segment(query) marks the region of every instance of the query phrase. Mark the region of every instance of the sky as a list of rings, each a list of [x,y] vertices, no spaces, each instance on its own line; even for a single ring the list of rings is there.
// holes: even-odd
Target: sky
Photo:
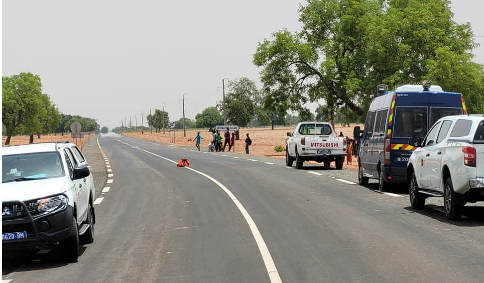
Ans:
[[[186,97],[185,113],[187,118],[194,119],[196,114],[222,100],[222,79],[231,80],[246,77],[258,83],[260,69],[252,64],[252,60],[258,44],[274,32],[286,27],[290,31],[299,31],[298,10],[301,1],[281,0],[204,0],[151,0],[137,1],[109,0],[99,1],[3,0],[2,5],[2,76],[9,76],[23,72],[31,72],[42,77],[43,92],[48,94],[61,112],[97,119],[99,124],[111,128],[121,125],[121,121],[132,119],[132,125],[141,124],[141,116],[164,106],[171,120],[177,120],[182,117],[182,95]],[[484,64],[484,18],[481,13],[484,9],[484,0],[452,0],[451,8],[458,23],[471,22],[477,42],[481,45],[474,52],[476,62]]]

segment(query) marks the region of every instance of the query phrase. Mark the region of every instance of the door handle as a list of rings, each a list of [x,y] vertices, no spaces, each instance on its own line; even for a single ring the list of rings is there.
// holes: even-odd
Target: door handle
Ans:
[[[428,153],[427,152],[426,157],[429,157],[430,155],[430,153]]]
[[[82,188],[82,184],[79,184],[79,188]]]
[[[84,183],[86,183],[86,178],[83,179]]]
[[[443,153],[441,152],[436,153],[439,155],[440,155]]]

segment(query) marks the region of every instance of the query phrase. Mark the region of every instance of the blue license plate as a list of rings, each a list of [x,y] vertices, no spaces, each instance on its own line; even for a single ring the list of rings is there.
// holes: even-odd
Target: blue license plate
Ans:
[[[7,241],[21,239],[27,239],[27,232],[25,231],[21,231],[23,232],[4,233],[2,235],[2,241]]]
[[[318,151],[317,149],[317,154],[324,155],[329,155],[331,154],[331,150],[323,149],[319,149]]]

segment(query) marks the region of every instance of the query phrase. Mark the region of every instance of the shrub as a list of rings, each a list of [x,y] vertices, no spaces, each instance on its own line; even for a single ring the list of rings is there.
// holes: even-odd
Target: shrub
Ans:
[[[279,145],[275,147],[275,151],[277,152],[281,152],[284,151],[284,147],[280,145]]]

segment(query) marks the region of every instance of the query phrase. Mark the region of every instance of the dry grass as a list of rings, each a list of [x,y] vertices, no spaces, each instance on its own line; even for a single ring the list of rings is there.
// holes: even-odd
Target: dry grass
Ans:
[[[44,135],[40,137],[40,139],[34,136],[34,143],[49,142],[57,142],[67,140],[71,142],[76,144],[81,150],[89,139],[95,136],[95,134],[89,134],[84,135],[84,138],[80,139],[73,139],[70,137],[70,133],[65,133],[63,137],[61,134],[53,135],[54,134],[48,135]],[[29,143],[29,136],[13,136],[10,141],[10,145],[20,145]],[[7,137],[2,134],[2,145],[4,145]]]
[[[275,147],[279,145],[285,147],[285,142],[287,138],[286,133],[294,131],[294,127],[279,127],[272,130],[269,128],[242,128],[240,131],[240,140],[235,140],[235,153],[245,153],[245,141],[246,133],[248,133],[252,140],[252,144],[250,147],[250,153],[254,155],[267,156],[283,159],[285,158],[285,152],[276,152]],[[155,133],[151,134],[149,131],[144,133],[136,132],[123,133],[124,135],[140,139],[158,142],[168,144],[173,134],[166,131],[165,134],[161,133]],[[175,134],[175,143],[178,145],[195,147],[195,143],[194,139],[197,134],[197,130],[186,130],[186,137],[183,137],[183,131],[178,130]],[[201,149],[206,151],[211,139],[211,135],[206,128],[205,130],[200,130],[200,133],[203,138],[201,145]],[[355,124],[348,127],[341,127],[341,125],[336,125],[336,133],[342,132],[346,136],[352,137]],[[345,168],[353,169],[357,169],[357,163],[355,158],[353,158],[353,165],[347,166],[345,163]]]

